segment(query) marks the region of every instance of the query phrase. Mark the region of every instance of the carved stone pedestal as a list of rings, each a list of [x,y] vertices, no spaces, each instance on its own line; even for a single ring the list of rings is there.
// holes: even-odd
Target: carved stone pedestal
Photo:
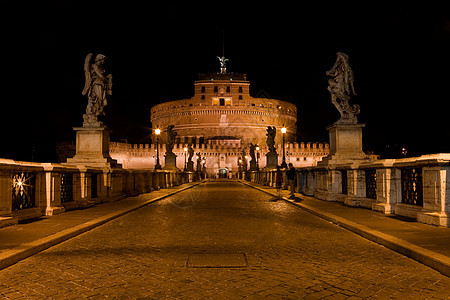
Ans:
[[[173,153],[167,153],[166,151],[165,158],[165,164],[164,169],[169,170],[173,170],[177,169],[176,164],[176,158],[177,156]]]
[[[192,172],[194,171],[194,162],[192,161],[188,161],[187,164],[187,171]]]
[[[67,164],[82,165],[96,167],[120,167],[121,165],[117,164],[117,161],[112,159],[109,154],[110,130],[105,127],[77,127],[73,128],[76,132],[76,153],[74,157],[67,159]]]
[[[330,153],[319,165],[323,165],[330,161],[338,163],[351,163],[357,160],[365,160],[369,157],[362,151],[362,129],[366,124],[333,124],[326,129],[329,131]]]
[[[248,170],[253,171],[257,170],[256,162],[255,160],[251,160],[250,163],[250,169]]]
[[[319,177],[318,182],[320,182],[314,194],[316,198],[329,201],[340,201],[353,206],[359,206],[362,192],[359,188],[361,184],[358,184],[358,176],[352,173],[361,163],[369,161],[370,157],[363,152],[362,147],[362,129],[366,124],[342,124],[336,123],[326,129],[329,131],[330,145],[330,154],[318,163],[318,167],[322,167],[323,171],[318,174]],[[343,191],[343,184],[348,191],[344,194]],[[341,167],[346,164],[346,167]]]
[[[273,169],[277,167],[278,165],[278,154],[275,152],[268,152],[266,155],[266,162],[267,160],[266,166],[265,168],[269,169]]]

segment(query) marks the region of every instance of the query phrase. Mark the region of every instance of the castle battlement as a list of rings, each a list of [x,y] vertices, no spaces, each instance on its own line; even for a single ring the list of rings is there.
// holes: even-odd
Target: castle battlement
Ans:
[[[222,140],[215,140],[210,143],[199,143],[195,144],[183,143],[175,144],[172,151],[176,155],[177,167],[183,169],[188,153],[183,149],[191,145],[194,151],[194,156],[193,161],[196,162],[197,153],[201,153],[199,159],[205,160],[205,166],[209,171],[221,168],[226,168],[230,172],[238,170],[238,161],[247,155],[247,164],[251,160],[249,151],[249,147],[245,147],[240,144],[239,140],[227,139]],[[110,142],[110,154],[112,158],[117,160],[126,169],[155,168],[157,153],[156,148],[156,144],[132,144],[116,142]],[[287,163],[292,162],[295,167],[299,167],[314,166],[326,156],[330,153],[329,143],[305,142],[285,143],[285,153]],[[261,166],[265,166],[266,154],[268,151],[267,147],[261,147],[259,151],[255,151],[255,155]],[[164,157],[166,150],[166,144],[159,144],[159,152],[161,165],[164,167]],[[282,160],[282,143],[276,146],[280,164]]]

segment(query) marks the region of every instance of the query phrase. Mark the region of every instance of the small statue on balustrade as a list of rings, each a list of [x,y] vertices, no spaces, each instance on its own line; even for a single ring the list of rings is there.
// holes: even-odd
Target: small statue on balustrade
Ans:
[[[188,162],[192,162],[193,154],[194,156],[194,151],[191,145],[189,145],[188,148],[187,153],[188,151]]]
[[[257,146],[252,143],[251,142],[249,147],[250,149],[250,153],[251,161],[255,162],[256,160],[255,152],[256,148],[256,147]]]
[[[175,143],[175,139],[178,134],[177,132],[172,129],[176,126],[174,125],[169,125],[166,130],[168,135],[166,153],[170,154],[173,153],[173,148]]]
[[[267,136],[266,142],[270,153],[276,153],[275,144],[276,130],[275,126],[268,126],[267,128],[267,132],[266,136]]]

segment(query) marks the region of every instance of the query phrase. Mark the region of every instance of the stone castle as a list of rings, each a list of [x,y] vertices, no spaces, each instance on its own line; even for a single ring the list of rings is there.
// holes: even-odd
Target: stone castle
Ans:
[[[220,72],[220,73],[199,74],[199,78],[194,84],[194,94],[193,98],[165,102],[151,107],[152,138],[153,144],[142,144],[138,145],[111,142],[110,147],[110,156],[127,169],[146,169],[155,167],[157,154],[155,129],[159,128],[162,132],[159,136],[160,163],[163,169],[165,165],[164,155],[166,151],[167,135],[164,131],[169,125],[173,125],[177,134],[173,151],[177,155],[176,162],[177,168],[184,169],[188,154],[184,149],[190,145],[195,153],[193,158],[196,168],[200,165],[207,172],[209,177],[235,177],[237,172],[247,170],[251,159],[249,149],[251,143],[258,146],[255,155],[258,168],[266,167],[266,131],[268,126],[275,126],[277,132],[275,140],[277,149],[279,165],[282,161],[283,141],[282,127],[286,127],[285,140],[285,155],[287,163],[291,162],[296,167],[314,166],[330,153],[328,143],[296,143],[297,119],[297,108],[294,104],[281,100],[251,97],[249,93],[250,83],[244,74]],[[65,157],[71,156],[73,144],[60,144],[58,150],[59,160],[64,161]]]

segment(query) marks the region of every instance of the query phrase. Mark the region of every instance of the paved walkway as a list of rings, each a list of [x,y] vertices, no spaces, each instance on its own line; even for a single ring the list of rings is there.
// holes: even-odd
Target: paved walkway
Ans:
[[[273,196],[233,181],[211,181],[194,187],[142,207],[0,271],[0,296],[9,299],[101,299],[105,298],[132,299],[140,298],[151,299],[238,299],[242,298],[259,299],[387,299],[449,299],[450,278],[426,266],[341,228],[285,201],[275,201]]]
[[[200,184],[196,182],[157,191],[133,197],[128,197],[123,200],[100,204],[86,209],[76,210],[69,211],[65,213],[53,216],[46,216],[16,225],[4,228],[0,228],[0,270],[23,259],[73,237],[103,224],[125,214],[178,192]]]
[[[371,240],[384,245],[396,251],[409,256],[440,271],[450,277],[450,228],[440,227],[419,223],[412,219],[393,215],[385,215],[368,209],[355,207],[349,207],[337,202],[324,201],[297,193],[295,200],[288,199],[290,193],[286,190],[283,190],[283,199],[310,212],[357,233]],[[276,190],[272,187],[246,182],[241,182],[263,191],[272,195],[276,196]]]

